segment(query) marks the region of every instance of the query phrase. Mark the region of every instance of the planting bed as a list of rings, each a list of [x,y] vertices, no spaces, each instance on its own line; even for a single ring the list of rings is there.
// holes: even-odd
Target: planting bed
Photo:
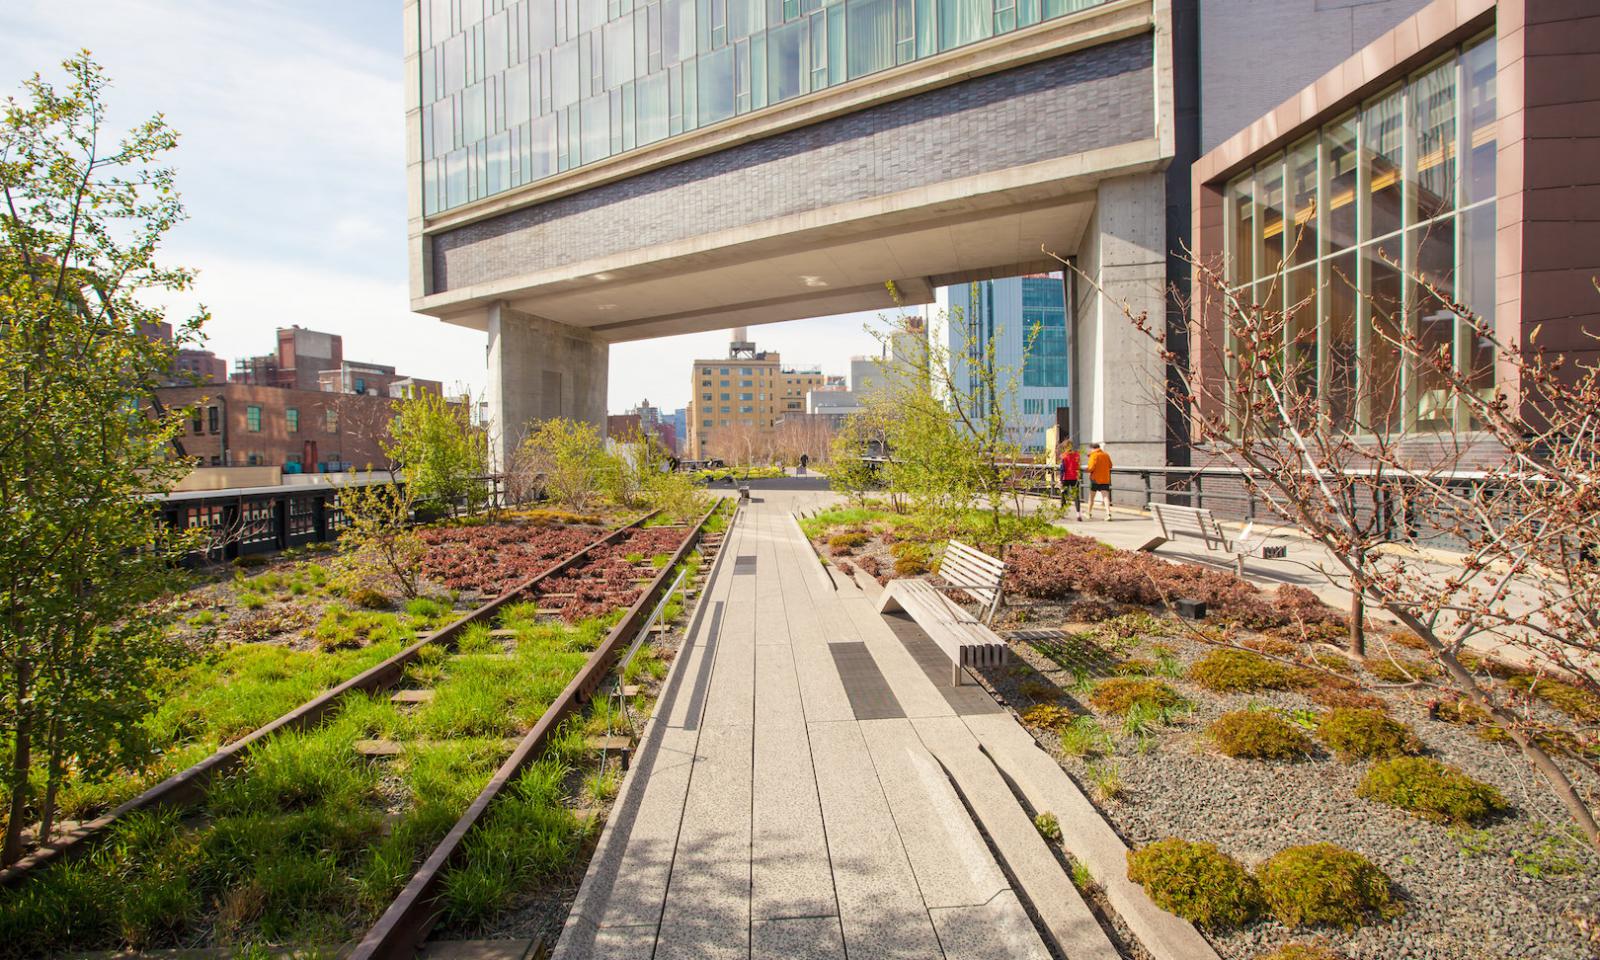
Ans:
[[[399,690],[350,694],[314,729],[283,732],[252,747],[241,765],[209,785],[204,801],[192,811],[136,812],[115,823],[111,838],[83,860],[50,866],[0,897],[0,955],[32,956],[91,948],[343,942],[361,933],[403,886],[420,858],[445,834],[508,754],[582,666],[640,589],[634,573],[651,562],[633,549],[677,549],[688,529],[664,527],[630,533],[615,550],[594,550],[570,576],[572,583],[603,585],[577,609],[542,609],[540,601],[503,605],[493,623],[475,623],[456,635],[453,649],[430,643],[407,665]],[[473,926],[501,909],[520,890],[565,874],[590,833],[593,811],[608,798],[615,775],[591,759],[587,736],[619,727],[611,702],[599,697],[588,715],[572,718],[555,734],[474,834],[466,863],[446,876],[441,906],[448,921]],[[359,651],[374,659],[406,639],[395,636]],[[565,543],[570,529],[539,527],[544,543]],[[498,538],[499,554],[537,555]],[[578,548],[592,541],[597,531],[588,527]],[[648,655],[633,670],[654,670]]]
[[[1208,842],[1251,869],[1298,844],[1332,843],[1363,856],[1387,876],[1396,908],[1370,911],[1354,926],[1283,922],[1297,914],[1265,878],[1257,918],[1236,926],[1218,923],[1206,933],[1227,960],[1250,960],[1287,943],[1319,940],[1352,960],[1576,960],[1600,956],[1600,859],[1570,826],[1564,809],[1501,732],[1452,707],[1438,688],[1384,686],[1397,662],[1416,675],[1430,670],[1404,635],[1374,636],[1365,666],[1350,661],[1328,642],[1344,633],[1340,616],[1291,588],[1266,593],[1221,571],[1174,564],[1070,537],[1060,543],[1012,551],[1011,598],[997,629],[1010,633],[1018,661],[985,677],[1133,848],[1169,837]],[[1600,706],[1555,687],[1530,706],[1536,720],[1578,731],[1557,760],[1592,802],[1600,798],[1592,711]],[[1416,768],[1438,769],[1438,763],[1457,769],[1489,802],[1487,807],[1453,794],[1418,798]],[[1201,630],[1162,614],[1158,601],[1172,591],[1205,599],[1220,617]],[[1373,787],[1385,753],[1419,754],[1429,762],[1402,760],[1392,767],[1422,814],[1391,806],[1395,795]],[[1439,821],[1426,805],[1463,814],[1490,811],[1474,822]],[[1499,666],[1483,665],[1503,678],[1507,695],[1531,682]],[[1343,899],[1342,893],[1311,897],[1319,905]],[[1494,793],[1506,806],[1494,812]]]

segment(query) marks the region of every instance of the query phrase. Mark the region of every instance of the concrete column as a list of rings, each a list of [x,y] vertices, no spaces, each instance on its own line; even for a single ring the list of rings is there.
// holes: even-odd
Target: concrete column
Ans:
[[[502,303],[490,307],[487,322],[488,344],[487,357],[491,456],[497,469],[507,462],[510,455],[538,421],[560,417],[593,422],[603,434],[605,428],[609,343],[588,331],[515,311]]]
[[[1074,321],[1076,332],[1074,374],[1078,443],[1101,442],[1118,466],[1165,465],[1166,457],[1164,406],[1166,370],[1156,345],[1128,319],[1144,314],[1158,331],[1166,324],[1165,187],[1163,173],[1151,173],[1104,181],[1098,188],[1096,210],[1085,232],[1076,263],[1088,279],[1078,277]]]

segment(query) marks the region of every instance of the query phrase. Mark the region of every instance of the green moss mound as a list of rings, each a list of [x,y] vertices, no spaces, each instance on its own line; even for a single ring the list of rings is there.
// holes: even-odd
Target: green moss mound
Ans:
[[[1096,685],[1089,699],[1092,706],[1099,710],[1119,715],[1126,714],[1136,703],[1147,703],[1158,710],[1182,707],[1185,702],[1182,696],[1170,686],[1157,680],[1119,677],[1106,680]]]
[[[1307,735],[1277,714],[1263,711],[1236,711],[1225,714],[1212,723],[1207,730],[1207,736],[1220,752],[1229,757],[1251,759],[1296,760],[1311,754],[1313,743]]]
[[[1250,692],[1266,690],[1285,690],[1308,685],[1310,681],[1305,671],[1241,650],[1224,649],[1214,651],[1188,669],[1188,678],[1210,691],[1221,693]]]
[[[1326,713],[1318,723],[1317,738],[1341,759],[1350,762],[1358,759],[1387,758],[1418,753],[1423,747],[1408,726],[1375,709],[1337,708]]]
[[[1263,905],[1257,881],[1238,861],[1222,852],[1213,844],[1168,838],[1127,853],[1128,879],[1141,885],[1154,902],[1163,909],[1209,929],[1220,930],[1243,925],[1259,915]]]
[[[1452,824],[1476,824],[1508,809],[1509,805],[1496,788],[1473,778],[1457,768],[1429,758],[1401,756],[1379,762],[1370,769],[1357,788],[1357,795],[1405,810],[1425,819]]]
[[[1272,915],[1289,927],[1329,925],[1352,929],[1366,922],[1396,915],[1401,909],[1391,893],[1389,878],[1383,871],[1360,854],[1329,843],[1315,843],[1283,849],[1260,866],[1257,875],[1263,898]]]

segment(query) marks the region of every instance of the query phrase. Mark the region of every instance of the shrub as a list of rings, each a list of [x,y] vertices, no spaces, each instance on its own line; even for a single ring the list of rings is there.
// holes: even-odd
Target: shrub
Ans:
[[[1127,853],[1128,879],[1139,884],[1159,907],[1214,931],[1246,924],[1261,912],[1262,902],[1258,883],[1240,863],[1211,844],[1168,838]]]
[[[828,541],[828,547],[834,555],[847,555],[855,549],[864,545],[871,539],[868,534],[860,532],[846,532],[832,535]]]
[[[1040,835],[1048,841],[1060,841],[1062,834],[1058,819],[1054,814],[1047,811],[1039,814],[1034,818],[1034,823]]]
[[[1275,713],[1260,711],[1236,711],[1225,714],[1212,723],[1207,731],[1207,735],[1220,752],[1229,757],[1256,759],[1301,759],[1311,752],[1312,742],[1304,733]]]
[[[927,573],[929,568],[925,562],[913,556],[903,556],[895,559],[893,569],[895,576],[900,577],[912,577]]]
[[[235,558],[232,562],[235,567],[242,569],[254,569],[266,566],[269,562],[269,558],[263,554],[245,554]]]
[[[1459,769],[1428,758],[1402,756],[1379,762],[1371,768],[1358,786],[1358,796],[1400,808],[1428,820],[1458,824],[1478,823],[1508,809],[1508,804],[1497,789],[1469,776]]]
[[[1341,759],[1349,762],[1357,759],[1388,758],[1420,752],[1422,745],[1406,725],[1390,718],[1379,710],[1338,708],[1330,711],[1322,718],[1317,731],[1318,739]]]
[[[1285,657],[1295,656],[1299,651],[1299,645],[1287,639],[1274,635],[1262,635],[1241,640],[1241,646],[1269,655]]]
[[[1055,732],[1061,731],[1074,722],[1076,715],[1069,709],[1051,704],[1040,704],[1030,708],[1020,716],[1025,725]]]
[[[391,604],[390,598],[381,592],[373,589],[363,588],[351,591],[344,596],[349,602],[361,608],[371,610],[380,610],[389,608]]]
[[[1124,611],[1120,605],[1096,598],[1083,598],[1072,602],[1065,608],[1064,615],[1066,622],[1095,623],[1109,620],[1120,615]]]
[[[1322,945],[1292,942],[1270,952],[1257,955],[1253,960],[1347,960],[1344,956],[1333,951]]]
[[[1303,670],[1269,660],[1247,651],[1227,649],[1212,652],[1189,668],[1188,678],[1207,689],[1218,693],[1281,690],[1310,685],[1311,681]]]
[[[1147,703],[1159,709],[1178,708],[1186,703],[1181,695],[1169,685],[1157,680],[1128,678],[1111,678],[1096,685],[1089,699],[1092,706],[1101,711],[1120,715],[1126,713],[1137,703]]]
[[[1351,929],[1372,918],[1385,918],[1398,914],[1399,908],[1390,891],[1390,881],[1383,871],[1359,854],[1329,843],[1315,843],[1283,849],[1257,868],[1260,890],[1267,907],[1278,920],[1291,927],[1327,924]]]
[[[1276,590],[1273,606],[1292,623],[1310,628],[1314,626],[1327,625],[1345,628],[1347,622],[1343,616],[1325,603],[1310,590],[1290,584],[1282,584]]]

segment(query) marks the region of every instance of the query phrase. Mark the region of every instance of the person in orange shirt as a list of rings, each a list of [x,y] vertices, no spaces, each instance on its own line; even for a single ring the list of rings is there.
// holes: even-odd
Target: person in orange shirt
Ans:
[[[1061,503],[1064,508],[1070,498],[1079,520],[1083,519],[1080,495],[1081,473],[1081,464],[1079,452],[1069,444],[1063,446],[1060,458]]]
[[[1105,505],[1105,521],[1111,521],[1111,473],[1113,461],[1098,443],[1092,443],[1087,465],[1091,487],[1090,499],[1088,507],[1091,520],[1096,499],[1103,493]]]

